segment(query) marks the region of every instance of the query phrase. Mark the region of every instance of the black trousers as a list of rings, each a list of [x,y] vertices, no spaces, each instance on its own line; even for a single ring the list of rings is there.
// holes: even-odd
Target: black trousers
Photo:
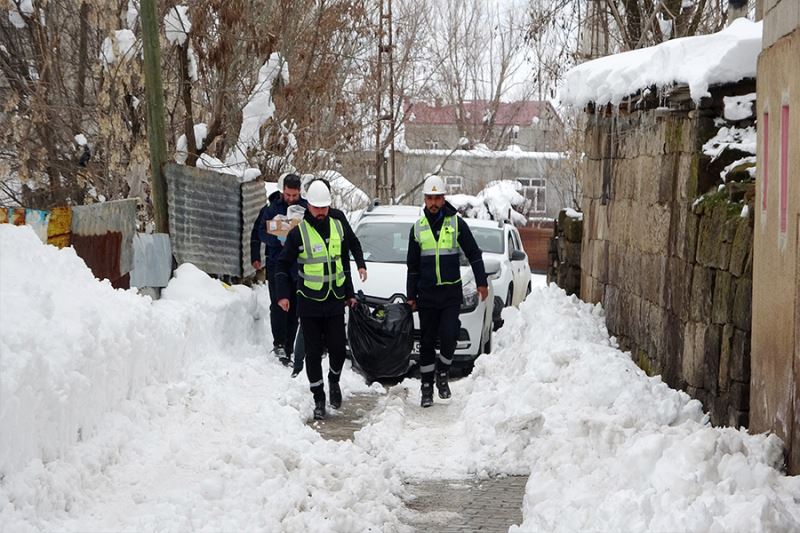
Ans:
[[[420,371],[422,383],[432,383],[434,379],[434,371],[443,372],[449,372],[457,342],[460,326],[459,313],[461,304],[439,308],[418,308],[421,335],[420,348]],[[435,348],[437,337],[439,341],[440,354],[437,359]]]
[[[270,298],[270,322],[274,346],[283,346],[289,356],[292,352],[294,347],[294,342],[298,325],[298,319],[296,314],[297,306],[297,302],[296,293],[293,292],[290,298],[290,307],[288,313],[277,305],[277,291],[275,279],[276,272],[276,268],[268,268],[267,273],[267,279]]]
[[[301,317],[301,324],[305,345],[306,371],[311,390],[316,400],[324,400],[324,384],[321,361],[324,348],[328,350],[330,361],[330,370],[328,376],[329,381],[338,383],[345,360],[346,350],[346,337],[344,321],[344,314],[339,315],[314,317]]]

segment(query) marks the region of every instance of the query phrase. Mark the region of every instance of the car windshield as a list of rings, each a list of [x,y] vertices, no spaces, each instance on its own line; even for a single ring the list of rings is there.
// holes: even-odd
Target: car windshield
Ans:
[[[407,254],[409,234],[413,223],[379,222],[360,224],[355,232],[362,246],[365,261],[370,262],[405,263]]]
[[[361,244],[365,261],[370,262],[395,263],[406,264],[408,245],[408,241],[412,223],[378,222],[360,224],[355,232]],[[459,261],[461,266],[468,266],[469,262],[465,255],[460,250]]]
[[[498,228],[470,227],[477,244],[483,252],[495,253],[500,254],[504,253],[503,230]]]

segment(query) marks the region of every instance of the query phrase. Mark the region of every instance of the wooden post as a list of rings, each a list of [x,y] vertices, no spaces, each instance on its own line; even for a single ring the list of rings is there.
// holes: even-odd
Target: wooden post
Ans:
[[[140,0],[140,14],[142,25],[144,60],[145,90],[147,103],[147,128],[150,151],[151,181],[151,196],[154,209],[156,232],[163,233],[169,233],[169,227],[166,192],[166,183],[163,171],[163,166],[166,161],[166,147],[164,119],[164,98],[161,71],[160,46],[157,15],[156,0]]]

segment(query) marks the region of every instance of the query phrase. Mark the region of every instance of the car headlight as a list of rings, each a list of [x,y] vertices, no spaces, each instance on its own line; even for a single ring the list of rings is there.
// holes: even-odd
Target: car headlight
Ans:
[[[460,312],[471,312],[477,307],[479,300],[479,296],[477,291],[477,287],[473,279],[463,285],[462,300],[460,310]]]

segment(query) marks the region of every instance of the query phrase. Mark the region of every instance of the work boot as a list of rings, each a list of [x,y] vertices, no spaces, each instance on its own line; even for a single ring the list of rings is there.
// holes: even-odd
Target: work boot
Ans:
[[[329,398],[331,407],[335,409],[340,409],[342,402],[342,396],[340,387],[338,382],[329,381]]]
[[[325,400],[323,399],[321,400],[315,400],[315,406],[313,414],[315,420],[321,420],[325,419],[326,413]]]
[[[439,397],[442,399],[449,399],[451,396],[451,391],[449,387],[448,380],[448,372],[440,372],[436,374],[436,383],[438,391]]]
[[[425,408],[432,406],[433,402],[433,384],[425,382],[421,386],[421,407]]]
[[[295,378],[300,374],[301,370],[296,370],[296,369],[292,371],[291,378]]]

